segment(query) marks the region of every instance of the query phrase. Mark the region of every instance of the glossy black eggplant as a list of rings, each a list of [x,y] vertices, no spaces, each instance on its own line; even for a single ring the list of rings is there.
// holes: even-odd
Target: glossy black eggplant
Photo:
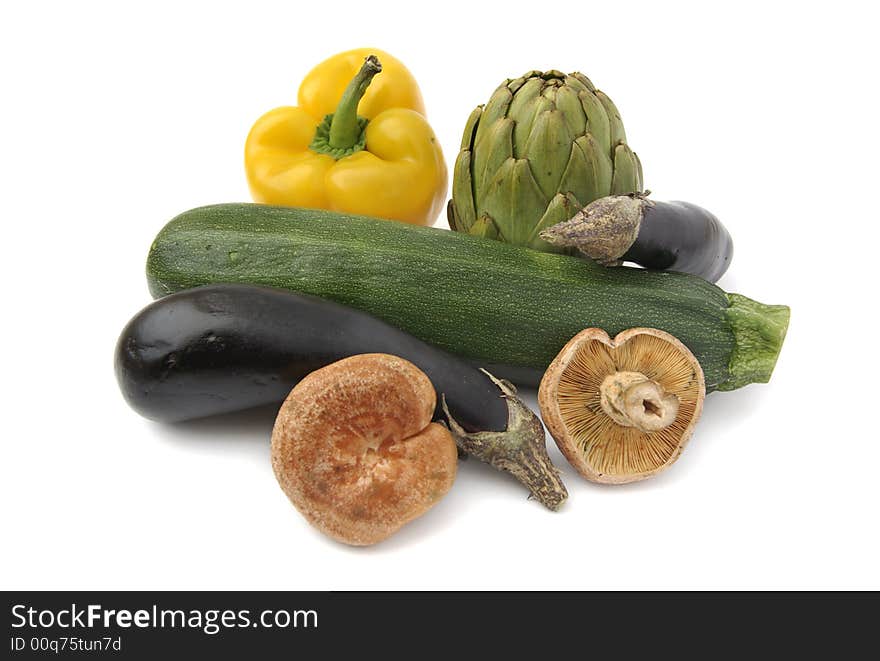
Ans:
[[[138,313],[123,330],[116,347],[115,370],[120,389],[130,406],[143,416],[168,423],[241,410],[267,404],[281,403],[296,383],[313,371],[348,356],[366,353],[388,353],[407,359],[426,373],[438,392],[437,418],[446,419],[461,450],[515,474],[544,505],[556,510],[567,494],[546,453],[544,431],[538,418],[517,398],[512,386],[363,312],[327,300],[271,288],[223,283],[190,289],[157,300]]]
[[[718,218],[702,207],[686,202],[658,202],[647,199],[648,192],[602,198],[593,202],[569,220],[551,227],[541,233],[541,237],[555,245],[577,248],[582,253],[600,263],[611,266],[630,261],[649,269],[677,271],[699,276],[710,282],[716,282],[726,271],[733,257],[733,243],[730,234]]]

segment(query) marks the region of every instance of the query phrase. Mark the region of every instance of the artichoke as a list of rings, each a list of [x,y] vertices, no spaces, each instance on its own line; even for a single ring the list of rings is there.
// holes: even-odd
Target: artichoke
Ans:
[[[609,97],[597,90],[587,77],[579,73],[565,74],[552,70],[546,72],[532,71],[517,79],[510,79],[498,87],[486,105],[477,107],[468,119],[454,171],[452,197],[448,207],[449,225],[454,230],[549,252],[561,251],[538,237],[541,231],[570,218],[587,204],[599,198],[642,190],[642,170],[638,157],[628,146],[619,112]]]

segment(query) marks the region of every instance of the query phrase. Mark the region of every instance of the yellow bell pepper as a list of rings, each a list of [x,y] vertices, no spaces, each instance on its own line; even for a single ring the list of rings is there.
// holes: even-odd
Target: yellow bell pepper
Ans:
[[[326,209],[427,225],[433,224],[445,201],[447,190],[447,172],[440,145],[425,117],[421,94],[409,71],[396,59],[372,48],[344,52],[323,62],[310,72],[300,86],[297,107],[279,107],[264,114],[252,127],[245,145],[245,168],[253,199],[260,203]]]

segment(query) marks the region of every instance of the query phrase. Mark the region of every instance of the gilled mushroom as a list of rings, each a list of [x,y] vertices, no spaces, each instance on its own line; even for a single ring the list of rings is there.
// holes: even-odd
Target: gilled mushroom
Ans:
[[[679,457],[701,413],[705,392],[703,372],[696,358],[680,341],[665,331],[647,328],[635,328],[621,332],[613,340],[600,328],[588,328],[572,338],[549,366],[540,385],[538,399],[544,422],[563,454],[584,477],[595,482],[619,484],[645,479],[667,468]]]
[[[457,447],[448,429],[431,421],[436,402],[436,393],[428,377],[410,362],[387,354],[362,354],[342,360],[311,373],[293,389],[278,413],[272,436],[272,464],[280,485],[296,508],[318,529],[341,542],[354,545],[369,545],[383,540],[436,504],[453,484],[457,466]]]

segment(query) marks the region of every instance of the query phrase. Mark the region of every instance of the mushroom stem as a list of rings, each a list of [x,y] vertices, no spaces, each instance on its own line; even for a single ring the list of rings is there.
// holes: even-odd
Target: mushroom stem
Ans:
[[[451,432],[460,450],[512,475],[529,489],[531,495],[549,509],[557,511],[567,498],[568,494],[556,468],[552,463],[546,449],[544,428],[539,419],[516,395],[516,390],[510,383],[496,378],[482,369],[499,388],[508,405],[508,424],[506,429],[500,432],[486,431],[467,433],[450,414],[443,396],[441,403]]]
[[[679,399],[674,395],[666,392],[660,384],[647,378],[644,374],[637,372],[619,371],[605,377],[600,387],[600,401],[603,411],[618,424],[625,427],[634,427],[644,432],[653,432],[662,430],[674,422],[678,413]]]

